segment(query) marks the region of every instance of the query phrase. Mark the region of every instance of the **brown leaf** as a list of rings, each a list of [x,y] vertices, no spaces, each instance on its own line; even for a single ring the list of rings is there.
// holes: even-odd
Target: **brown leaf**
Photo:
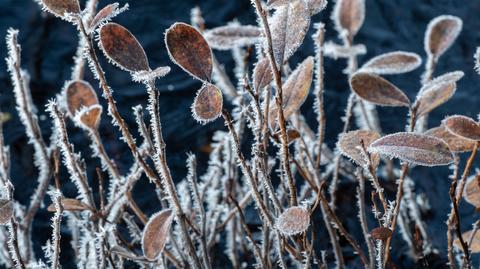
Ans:
[[[454,42],[458,36],[462,28],[462,20],[458,17],[447,15],[443,15],[437,17],[430,22],[427,28],[425,36],[425,51],[435,59],[438,59]]]
[[[142,239],[142,249],[145,257],[149,260],[153,261],[157,259],[162,252],[167,241],[171,225],[173,221],[173,210],[167,209],[157,213],[152,216],[146,225],[143,232]]]
[[[313,73],[314,62],[313,57],[308,57],[292,72],[287,80],[282,87],[283,91],[283,102],[282,106],[285,119],[287,119],[298,110],[305,101],[309,93],[312,81]],[[277,121],[278,114],[278,110],[276,104],[272,102],[269,115],[271,128],[274,129],[275,125]]]
[[[212,52],[207,42],[202,35],[193,27],[184,23],[174,23],[166,32],[166,36],[165,40],[167,49],[172,60],[175,63],[191,75],[203,81],[211,81],[213,67],[212,66]]]
[[[428,130],[423,134],[433,136],[441,139],[447,143],[451,151],[455,153],[459,153],[472,151],[474,146],[475,142],[471,140],[463,138],[460,136],[453,134],[449,131],[442,125],[438,127]]]
[[[253,71],[253,82],[254,88],[258,91],[262,90],[265,86],[269,85],[273,78],[273,75],[271,70],[270,61],[266,58],[262,58],[256,65]]]
[[[310,12],[311,15],[315,15],[319,13],[323,10],[324,10],[327,5],[327,0],[307,0],[307,4],[309,8]]]
[[[199,122],[203,124],[210,122],[216,119],[221,115],[223,106],[223,96],[221,90],[215,86],[209,83],[205,83],[200,90],[199,90],[192,106],[192,112],[195,119]]]
[[[413,164],[427,166],[435,166],[448,165],[453,161],[453,157],[447,144],[441,139],[431,136],[415,133],[402,132],[385,136],[377,140],[370,145],[369,151],[373,153],[378,153],[393,158],[397,158],[403,161]]]
[[[289,144],[293,142],[297,139],[301,137],[301,135],[296,129],[292,129],[291,128],[287,129],[287,140]],[[281,131],[275,132],[272,136],[277,143],[281,143]]]
[[[305,232],[307,230],[310,223],[310,214],[308,210],[302,207],[298,206],[294,206],[287,209],[279,216],[276,222],[276,228],[283,234],[288,236],[295,235]]]
[[[474,238],[470,247],[469,248],[470,252],[473,253],[480,253],[480,230],[477,230],[477,231],[474,236]],[[464,232],[462,235],[463,240],[468,243],[468,241],[472,235],[473,231],[474,230],[469,230],[471,231]],[[454,240],[454,243],[457,248],[462,249],[462,247],[459,239],[458,238]]]
[[[437,84],[425,90],[420,92],[417,96],[416,102],[414,104],[414,110],[417,117],[420,117],[428,113],[437,107],[441,105],[450,99],[454,94],[456,90],[456,83],[443,83],[441,84]]]
[[[372,142],[380,138],[380,134],[376,132],[368,130],[357,130],[355,131],[351,131],[342,135],[339,140],[337,146],[340,150],[341,154],[349,158],[353,161],[358,165],[362,167],[367,167],[367,157],[364,153],[362,147],[362,140],[364,145],[366,149]],[[380,156],[376,153],[371,154],[372,164],[374,168],[378,167],[380,160]]]
[[[371,73],[358,72],[353,75],[350,80],[350,85],[353,91],[361,98],[365,100],[378,105],[391,106],[403,106],[410,107],[410,102],[407,96],[399,89],[397,87],[381,77],[375,74]]]
[[[268,8],[277,8],[288,4],[293,0],[267,0],[267,4]]]
[[[464,72],[460,71],[453,71],[440,76],[435,78],[427,83],[423,86],[422,87],[417,95],[421,95],[424,91],[437,87],[441,84],[455,83],[460,80],[464,76]]]
[[[378,228],[374,228],[370,233],[371,237],[376,240],[385,240],[391,237],[393,233],[389,228],[383,227],[376,227]]]
[[[87,107],[98,104],[98,99],[96,94],[94,90],[91,85],[87,82],[82,80],[76,80],[68,83],[65,88],[65,93],[67,105],[67,109],[71,117],[74,117],[77,112],[83,107]]]
[[[364,21],[365,15],[365,4],[364,0],[338,0],[335,5],[333,13],[334,22],[336,27],[339,32],[347,31],[349,39],[352,40],[353,38],[358,32],[362,25]]]
[[[72,13],[79,14],[81,12],[78,0],[41,0],[41,1],[46,9],[50,12],[56,16],[61,17],[63,17],[65,13]]]
[[[397,74],[409,72],[419,67],[422,61],[420,57],[414,53],[399,51],[387,53],[374,57],[362,66],[361,71],[379,74]]]
[[[84,203],[78,200],[70,198],[62,198],[62,202],[63,210],[72,212],[81,211],[90,210],[90,207]],[[47,209],[50,212],[54,212],[56,211],[55,206],[55,204],[50,204]]]
[[[305,2],[303,1],[292,1],[290,4],[284,5],[278,8],[269,22],[271,27],[273,51],[277,67],[281,67],[295,52],[301,45],[309,28],[310,22],[310,12]],[[265,46],[267,47],[266,41]]]
[[[107,58],[124,70],[131,72],[145,71],[150,69],[149,66],[147,57],[142,47],[138,41],[127,29],[120,25],[115,23],[108,23],[101,27],[99,36],[100,40],[100,46]]]
[[[104,22],[111,20],[114,17],[128,8],[128,4],[123,7],[119,9],[119,5],[118,3],[114,3],[106,6],[99,11],[92,20],[89,25],[89,27],[90,31],[94,31],[93,30]]]
[[[480,175],[477,174],[468,178],[464,191],[464,198],[467,202],[471,204],[477,208],[480,208]]]
[[[3,225],[7,223],[13,216],[13,204],[10,200],[6,199],[0,199],[0,225]]]
[[[480,124],[471,118],[464,116],[459,115],[456,115],[445,118],[442,123],[447,129],[449,131],[454,134],[470,140],[479,141],[480,139]]]
[[[94,105],[80,111],[76,116],[76,119],[84,126],[88,129],[94,130],[99,128],[98,127],[100,122],[102,110],[103,110],[101,106],[99,105]]]
[[[260,39],[262,32],[260,28],[256,26],[246,25],[239,25],[238,23],[234,23],[229,25],[215,28],[210,30],[206,31],[204,36],[208,43],[212,48],[222,50],[226,50],[238,47],[242,47],[256,44]]]

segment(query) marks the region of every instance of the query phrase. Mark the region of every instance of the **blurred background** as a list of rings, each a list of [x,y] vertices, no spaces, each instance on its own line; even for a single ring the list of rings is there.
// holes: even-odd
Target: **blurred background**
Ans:
[[[130,9],[113,20],[128,28],[139,40],[145,49],[152,67],[170,65],[173,72],[156,83],[161,92],[160,105],[169,165],[176,179],[182,179],[186,175],[185,162],[188,151],[198,155],[200,173],[204,171],[208,153],[208,145],[215,130],[225,128],[220,120],[203,126],[195,122],[190,114],[190,106],[197,90],[201,85],[169,61],[164,42],[164,31],[176,21],[189,22],[191,8],[199,6],[205,19],[207,28],[221,26],[236,19],[243,24],[256,24],[256,18],[249,0],[135,0],[130,2]],[[461,70],[467,75],[458,83],[458,90],[453,99],[433,112],[430,118],[430,127],[437,126],[446,115],[459,114],[475,117],[480,111],[478,89],[480,78],[473,70],[473,56],[476,46],[480,44],[480,0],[366,0],[366,20],[354,42],[366,45],[368,53],[359,59],[360,64],[378,54],[398,50],[415,52],[425,58],[423,41],[427,23],[437,15],[448,14],[457,16],[464,20],[464,27],[457,41],[441,58],[435,76],[448,71]],[[5,35],[8,27],[20,29],[19,42],[22,46],[22,67],[30,72],[33,99],[41,116],[41,125],[44,136],[49,139],[51,125],[50,120],[44,111],[44,105],[60,91],[64,83],[70,76],[78,39],[75,29],[68,23],[41,12],[39,6],[32,0],[0,0],[0,36]],[[5,139],[12,152],[12,178],[16,188],[14,196],[26,205],[36,183],[36,170],[32,163],[32,148],[28,143],[24,130],[16,114],[11,82],[4,61],[0,61],[0,110],[11,114],[11,118],[5,125]],[[431,209],[424,217],[433,243],[439,249],[441,258],[436,258],[429,264],[429,268],[444,268],[446,261],[446,221],[450,206],[448,190],[450,184],[448,168],[428,169],[417,167],[411,172],[416,184],[415,192],[422,194],[430,203]],[[341,121],[349,92],[346,76],[341,71],[347,66],[344,60],[325,59],[326,79],[325,103],[327,114],[327,143],[333,146],[343,125]],[[130,82],[130,75],[109,64],[102,58],[102,62],[122,115],[135,131],[131,107],[140,104],[146,106],[147,96],[143,86]],[[132,163],[127,145],[118,140],[119,134],[104,115],[101,126],[101,133],[108,152],[118,163],[121,170],[126,171]],[[354,234],[360,231],[356,219],[356,208],[352,197],[356,186],[350,182],[342,182],[340,187],[347,195],[339,197],[339,215]],[[407,109],[380,108],[382,127],[385,133],[404,131]],[[89,141],[82,131],[70,125],[69,131],[76,150],[81,150],[89,168],[91,181],[95,179],[94,169],[100,163],[90,157]],[[413,99],[419,89],[423,66],[415,71],[404,75],[386,77]],[[34,225],[36,236],[35,246],[38,252],[50,234],[50,214],[43,210],[38,215]],[[159,209],[148,201],[154,194],[152,185],[143,179],[137,185],[134,196],[139,197],[139,204],[149,214]],[[327,29],[326,40],[337,40],[330,14],[334,3],[330,0],[326,10],[313,18],[313,22],[324,22]],[[472,206],[462,203],[460,210],[465,231],[479,217]],[[292,67],[307,56],[313,55],[313,43],[309,33],[301,48],[292,59]],[[401,268],[419,267],[401,251],[394,254],[394,261]],[[229,52],[213,51],[231,75],[233,62]],[[313,98],[309,98],[302,108],[303,113],[312,124],[316,124],[311,106]],[[62,184],[66,196],[75,197],[74,187],[65,176]],[[6,47],[3,41],[0,45],[0,59],[6,58]],[[401,250],[407,248],[398,237],[393,247]],[[64,251],[61,257],[67,269],[69,250]],[[96,86],[91,74],[87,70],[86,79]],[[101,0],[100,7],[107,5],[111,1]],[[479,257],[474,255],[473,260],[477,265]],[[117,0],[122,5],[127,1]],[[62,238],[68,241],[68,234]]]

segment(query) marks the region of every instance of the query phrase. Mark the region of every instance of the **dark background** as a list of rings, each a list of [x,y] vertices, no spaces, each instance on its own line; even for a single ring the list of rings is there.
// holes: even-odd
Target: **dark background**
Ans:
[[[161,92],[161,110],[169,164],[176,180],[182,179],[186,172],[184,166],[187,152],[199,153],[200,171],[204,169],[207,156],[201,149],[208,144],[214,131],[225,127],[220,121],[203,126],[196,123],[190,115],[190,106],[197,90],[201,85],[170,62],[163,42],[164,30],[177,21],[190,22],[190,9],[197,5],[201,8],[208,28],[217,27],[235,19],[244,24],[255,24],[256,18],[249,0],[136,0],[130,2],[130,10],[113,20],[129,28],[145,48],[152,67],[167,65],[172,66],[172,72],[157,83]],[[476,117],[478,111],[478,85],[480,78],[473,70],[473,56],[476,46],[480,44],[480,0],[366,0],[367,14],[364,24],[355,41],[367,45],[368,53],[360,58],[360,64],[377,54],[397,50],[411,51],[425,57],[423,46],[424,32],[429,21],[438,15],[447,14],[459,16],[464,22],[463,30],[454,46],[440,59],[436,76],[448,71],[461,70],[467,75],[458,83],[458,90],[454,98],[431,114],[430,126],[436,126],[445,115],[460,114]],[[30,72],[33,99],[40,112],[42,129],[45,139],[49,138],[51,122],[44,110],[45,103],[61,90],[65,80],[69,79],[78,38],[75,29],[67,23],[41,12],[37,4],[29,0],[0,0],[0,35],[5,35],[8,28],[13,27],[20,30],[19,42],[23,48],[22,55],[23,67]],[[12,158],[12,178],[16,188],[15,197],[26,205],[36,183],[36,169],[32,164],[32,147],[28,145],[24,130],[16,114],[12,88],[5,62],[0,60],[0,111],[12,113],[12,119],[7,122],[4,129],[6,143],[11,146]],[[446,258],[446,219],[450,208],[448,192],[449,182],[447,168],[427,169],[417,167],[413,172],[417,193],[424,193],[433,208],[425,218],[431,239],[440,251],[441,256]],[[327,59],[325,64],[326,78],[327,142],[333,146],[342,125],[341,120],[349,91],[346,78],[342,71],[345,67],[345,61]],[[130,108],[138,104],[146,105],[147,96],[143,86],[130,82],[130,75],[103,61],[106,72],[122,115],[126,118],[132,130],[136,130]],[[118,133],[104,115],[101,127],[102,137],[111,156],[117,160],[122,171],[126,171],[132,162],[126,145],[118,140]],[[382,128],[386,134],[404,130],[407,111],[403,109],[380,109]],[[413,99],[420,86],[420,76],[423,71],[423,66],[415,71],[404,75],[387,77]],[[354,184],[346,182],[340,188],[347,191],[349,197],[340,198],[346,205],[338,209],[342,219],[348,219],[347,226],[355,232],[359,229],[355,219],[356,211],[353,200]],[[95,179],[93,168],[99,165],[98,160],[90,158],[89,141],[82,131],[73,127],[68,129],[77,151],[81,150],[89,166],[91,180]],[[50,234],[50,215],[43,210],[39,214],[35,223],[37,253],[41,253],[39,247]],[[149,213],[159,209],[147,203],[154,187],[141,180],[135,190],[137,194],[142,194],[139,204]],[[337,40],[330,15],[333,4],[330,0],[327,10],[313,18],[314,22],[323,21],[327,26],[327,40]],[[461,212],[464,230],[470,229],[470,224],[479,217],[473,208],[465,203],[461,203]],[[395,261],[401,268],[412,268],[411,260],[401,255],[406,247],[399,237],[396,241]],[[307,36],[306,41],[292,59],[293,66],[306,56],[314,54],[311,37]],[[229,53],[214,51],[229,71],[234,65]],[[73,186],[65,176],[62,184],[67,196],[73,197],[75,193]],[[309,120],[314,118],[310,97],[302,110]],[[442,268],[446,261],[443,257],[429,266]],[[0,59],[6,58],[6,47],[4,43],[0,45]],[[61,256],[64,262],[68,260],[68,249]],[[87,70],[87,80],[97,85]],[[474,255],[473,260],[477,265],[479,257]],[[100,1],[101,7],[111,2]]]

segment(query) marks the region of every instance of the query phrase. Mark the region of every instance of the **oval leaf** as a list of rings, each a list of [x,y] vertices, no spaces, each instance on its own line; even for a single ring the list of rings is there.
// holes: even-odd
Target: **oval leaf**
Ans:
[[[341,154],[349,158],[353,161],[358,165],[362,167],[366,167],[368,163],[367,157],[364,152],[362,148],[362,140],[366,150],[373,141],[377,140],[381,137],[377,132],[366,130],[356,130],[358,131],[353,131],[343,134],[338,141],[337,146],[341,152]],[[376,153],[371,154],[372,164],[374,168],[378,167],[380,160],[380,156]]]
[[[467,139],[461,137],[453,134],[449,131],[442,125],[442,126],[430,129],[425,132],[425,135],[433,136],[441,139],[448,144],[449,147],[452,152],[457,153],[467,152],[472,151],[475,143],[474,141]]]
[[[442,123],[447,129],[449,131],[454,134],[464,138],[476,141],[480,141],[480,125],[476,121],[471,118],[464,116],[459,115],[456,115],[445,118]]]
[[[197,31],[194,27],[184,23],[175,23],[167,30],[165,36],[166,36],[165,40],[167,49],[172,61],[178,65],[188,73],[197,78],[203,81],[211,81],[213,67],[212,64],[212,52],[207,42],[204,38],[201,33]]]
[[[377,75],[372,73],[358,72],[353,75],[350,80],[350,85],[353,91],[361,98],[367,101],[378,105],[389,106],[410,106],[410,102],[407,96],[399,89],[397,87],[381,77]]]
[[[480,177],[479,175],[475,175],[468,178],[464,191],[465,192],[464,197],[467,202],[471,204],[477,208],[480,208]]]
[[[199,122],[203,124],[210,122],[216,119],[221,115],[223,106],[223,96],[221,90],[215,86],[209,83],[205,83],[200,90],[199,90],[192,106],[192,112],[195,119]]]
[[[284,5],[278,8],[269,22],[271,27],[273,51],[277,67],[281,67],[295,52],[301,45],[309,28],[310,22],[310,12],[304,0],[300,1],[291,1],[291,3]],[[265,41],[265,49],[267,45]]]
[[[395,51],[397,52],[393,52],[382,54],[373,58],[362,66],[361,70],[364,72],[369,72],[379,74],[397,74],[409,72],[419,67],[422,61],[419,55],[414,53],[399,51]]]
[[[425,49],[427,53],[435,59],[438,59],[454,42],[458,36],[462,28],[462,20],[458,17],[447,15],[443,15],[433,19],[429,24],[425,36]]]
[[[421,95],[423,92],[432,88],[438,87],[438,85],[442,84],[455,83],[460,80],[464,76],[464,72],[460,71],[453,71],[455,72],[450,72],[443,75],[435,78],[427,83],[423,86],[422,87],[417,95]]]
[[[271,70],[270,61],[266,58],[262,58],[256,65],[253,72],[253,81],[254,89],[258,91],[259,91],[268,85],[269,85],[273,78],[273,74]]]
[[[0,225],[4,225],[5,224],[12,218],[13,214],[13,204],[10,200],[4,199],[0,199]]]
[[[90,207],[84,203],[78,200],[69,198],[62,198],[62,205],[64,210],[67,211],[75,212],[76,211],[81,211],[90,210]],[[50,204],[47,209],[50,212],[54,212],[56,211],[55,206],[54,204]]]
[[[267,4],[268,8],[277,8],[288,4],[292,0],[267,0]]]
[[[307,0],[307,4],[311,15],[315,15],[319,13],[323,10],[324,10],[327,5],[327,0]]]
[[[143,232],[142,239],[142,248],[144,255],[148,260],[155,261],[159,256],[162,252],[167,241],[171,225],[173,221],[173,213],[171,209],[166,209],[152,216],[146,225]]]
[[[294,206],[287,209],[279,216],[276,222],[276,228],[283,234],[289,236],[296,235],[304,232],[307,230],[310,223],[310,214],[308,210],[302,207],[298,206]]]
[[[100,123],[101,115],[103,108],[99,105],[94,105],[83,109],[76,114],[76,121],[79,122],[82,126],[87,128],[88,129],[93,130],[98,129],[99,123]]]
[[[364,21],[365,15],[365,4],[364,0],[338,0],[335,5],[333,13],[333,17],[336,28],[339,33],[344,33],[342,32],[347,31],[349,39],[352,40],[353,38],[358,32],[362,25]]]
[[[205,32],[205,38],[210,46],[215,49],[226,50],[231,49],[237,47],[242,47],[254,44],[258,42],[262,32],[260,28],[256,26],[246,25],[240,25],[237,23],[231,23],[233,24],[212,29]]]
[[[442,140],[438,138],[416,133],[409,133],[403,132],[385,136],[377,140],[370,145],[369,151],[373,153],[377,153],[388,156],[388,157],[397,158],[403,161],[413,164],[427,166],[435,166],[448,165],[453,161],[453,157],[447,144]]]
[[[65,13],[72,13],[79,14],[80,12],[80,8],[78,0],[41,0],[45,9],[56,16],[60,17],[64,17]]]
[[[385,240],[391,237],[393,233],[389,228],[383,227],[377,227],[370,232],[371,237],[376,240]]]
[[[71,117],[74,117],[77,112],[84,107],[87,107],[98,104],[98,99],[96,94],[94,90],[91,85],[87,82],[82,80],[75,80],[77,81],[72,81],[67,84],[65,88],[65,92],[67,109]]]
[[[417,117],[420,117],[428,113],[437,107],[441,105],[450,99],[454,94],[456,90],[456,83],[443,83],[441,84],[437,84],[425,90],[420,92],[414,105],[414,109]]]
[[[469,251],[472,253],[480,253],[480,230],[477,230],[477,231],[474,236],[471,246],[469,247]],[[463,240],[468,243],[469,240],[474,230],[469,230],[471,231],[464,232],[462,235]],[[462,249],[462,247],[459,239],[458,238],[454,240],[454,243],[457,248]]]
[[[90,23],[89,27],[90,31],[91,31],[95,30],[98,26],[110,20],[118,15],[128,9],[128,4],[127,4],[121,8],[119,8],[119,4],[118,3],[114,3],[106,6],[99,11],[95,16]]]
[[[144,50],[136,38],[124,27],[115,23],[109,23],[101,27],[99,34],[100,42],[100,46],[107,58],[124,70],[131,72],[136,72],[150,70],[148,60]]]

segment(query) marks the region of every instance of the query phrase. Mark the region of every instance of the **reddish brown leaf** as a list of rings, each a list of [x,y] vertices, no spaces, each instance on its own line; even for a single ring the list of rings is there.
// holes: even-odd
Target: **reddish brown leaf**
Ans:
[[[63,198],[62,201],[63,210],[68,211],[74,212],[77,211],[81,211],[90,210],[90,207],[84,203],[78,200],[69,198]],[[55,204],[50,204],[47,209],[50,212],[54,212],[56,211],[55,206]]]
[[[377,153],[388,156],[388,157],[397,158],[403,161],[413,164],[427,166],[435,166],[448,165],[453,161],[453,157],[447,144],[441,139],[431,136],[415,133],[409,133],[403,132],[385,136],[377,140],[370,145],[369,150],[370,152]]]
[[[192,112],[195,119],[199,122],[203,124],[212,121],[216,119],[221,115],[223,106],[223,96],[221,90],[215,86],[209,83],[205,83],[200,90],[199,90],[192,106]]]
[[[454,134],[462,137],[468,139],[478,141],[480,140],[480,125],[476,121],[471,118],[464,116],[459,115],[456,115],[445,118],[442,123],[447,129],[449,131]]]
[[[436,84],[431,87],[420,92],[414,104],[414,110],[417,117],[420,117],[428,113],[437,107],[441,105],[450,99],[454,94],[456,90],[456,83],[443,83],[441,84]]]
[[[424,85],[420,90],[417,96],[421,95],[423,92],[429,90],[429,89],[439,87],[439,85],[444,84],[455,83],[461,79],[462,77],[463,79],[464,73],[461,71],[453,71],[455,72],[450,72],[435,78]]]
[[[150,70],[147,57],[142,47],[138,41],[127,29],[120,25],[115,23],[109,23],[101,27],[99,36],[100,38],[100,46],[107,58],[126,71],[133,72],[145,71]]]
[[[253,72],[253,82],[254,88],[258,91],[262,90],[265,86],[269,85],[273,78],[273,75],[271,70],[270,61],[266,58],[262,58],[256,65]]]
[[[119,9],[119,5],[118,3],[114,3],[106,6],[99,11],[95,16],[90,23],[89,27],[90,31],[92,31],[101,24],[112,19],[112,18],[116,16],[120,13],[124,11],[128,8],[128,4],[123,7]]]
[[[78,0],[41,0],[41,1],[46,9],[50,12],[56,16],[61,17],[62,17],[67,13],[72,13],[79,14],[80,12],[80,8]]]
[[[471,140],[463,138],[457,135],[452,134],[451,132],[447,130],[444,126],[440,126],[440,127],[433,128],[425,132],[425,135],[433,136],[441,139],[447,143],[451,151],[455,153],[467,152],[472,151],[475,142]]]
[[[94,90],[91,85],[87,82],[82,80],[70,81],[65,88],[65,93],[68,111],[71,117],[74,117],[77,112],[84,107],[87,107],[98,104],[97,96]]]
[[[467,202],[471,204],[477,208],[480,208],[480,176],[479,174],[469,177],[464,190],[464,197]]]
[[[201,80],[210,82],[213,68],[212,65],[212,52],[207,42],[202,35],[193,27],[184,23],[174,23],[166,32],[166,36],[165,40],[168,51],[172,61],[178,65],[188,73]]]
[[[307,230],[310,223],[310,214],[308,210],[302,207],[298,206],[294,206],[287,209],[279,216],[276,222],[276,228],[283,234],[288,236],[295,235],[305,232]]]
[[[205,38],[210,46],[215,49],[226,50],[231,49],[237,47],[242,47],[256,44],[260,39],[262,32],[260,28],[256,26],[246,25],[239,25],[238,23],[234,23],[226,26],[219,27],[209,30],[205,32]]]
[[[288,130],[287,128],[287,140],[289,144],[293,142],[297,139],[301,137],[301,135],[297,130],[289,128]],[[281,132],[279,129],[279,131],[273,134],[272,136],[277,143],[281,143]]]
[[[391,237],[393,233],[389,228],[383,227],[377,227],[370,232],[371,237],[376,240],[385,240]]]
[[[82,125],[88,129],[94,130],[98,128],[100,122],[102,110],[103,110],[101,106],[99,105],[94,105],[87,108],[81,110],[76,116],[76,120],[82,124],[80,125]]]
[[[420,56],[414,53],[399,51],[382,54],[373,58],[363,65],[361,69],[363,72],[367,72],[379,74],[397,74],[409,72],[419,67],[422,62]]]
[[[310,12],[311,15],[315,15],[319,13],[323,10],[324,10],[327,5],[327,0],[307,0],[307,4],[309,8]]]
[[[0,199],[0,225],[4,225],[5,224],[12,218],[13,214],[13,204],[10,200],[4,199]]]
[[[342,155],[348,157],[358,165],[362,167],[367,167],[367,157],[364,152],[362,148],[362,140],[366,150],[373,141],[374,141],[380,138],[380,136],[377,132],[366,130],[356,130],[358,131],[353,131],[343,134],[340,138],[337,145]],[[380,156],[376,153],[371,153],[372,165],[374,167],[378,167],[380,160]]]
[[[429,55],[433,56],[434,59],[438,59],[454,42],[458,36],[462,28],[462,20],[458,17],[447,15],[444,15],[434,18],[429,24],[425,36],[425,49]]]
[[[472,253],[480,253],[480,230],[476,230],[478,231],[474,234],[474,237],[471,246],[469,247],[469,251]],[[466,242],[468,242],[474,230],[469,230],[471,231],[464,232],[462,235],[463,240]],[[454,240],[454,243],[457,248],[462,249],[462,247],[459,239],[458,238]]]
[[[361,98],[365,100],[378,105],[391,106],[410,106],[410,102],[407,96],[399,89],[397,87],[381,77],[375,74],[371,73],[358,72],[354,74],[350,80],[350,85],[353,91]]]
[[[364,0],[338,0],[335,5],[333,13],[334,22],[336,27],[339,32],[347,31],[350,41],[357,34],[362,25],[364,21],[365,15],[365,4]]]
[[[142,241],[142,247],[144,255],[148,260],[155,261],[159,256],[162,252],[166,244],[172,222],[173,222],[173,213],[171,209],[167,209],[157,213],[152,216],[146,225],[143,232]]]

